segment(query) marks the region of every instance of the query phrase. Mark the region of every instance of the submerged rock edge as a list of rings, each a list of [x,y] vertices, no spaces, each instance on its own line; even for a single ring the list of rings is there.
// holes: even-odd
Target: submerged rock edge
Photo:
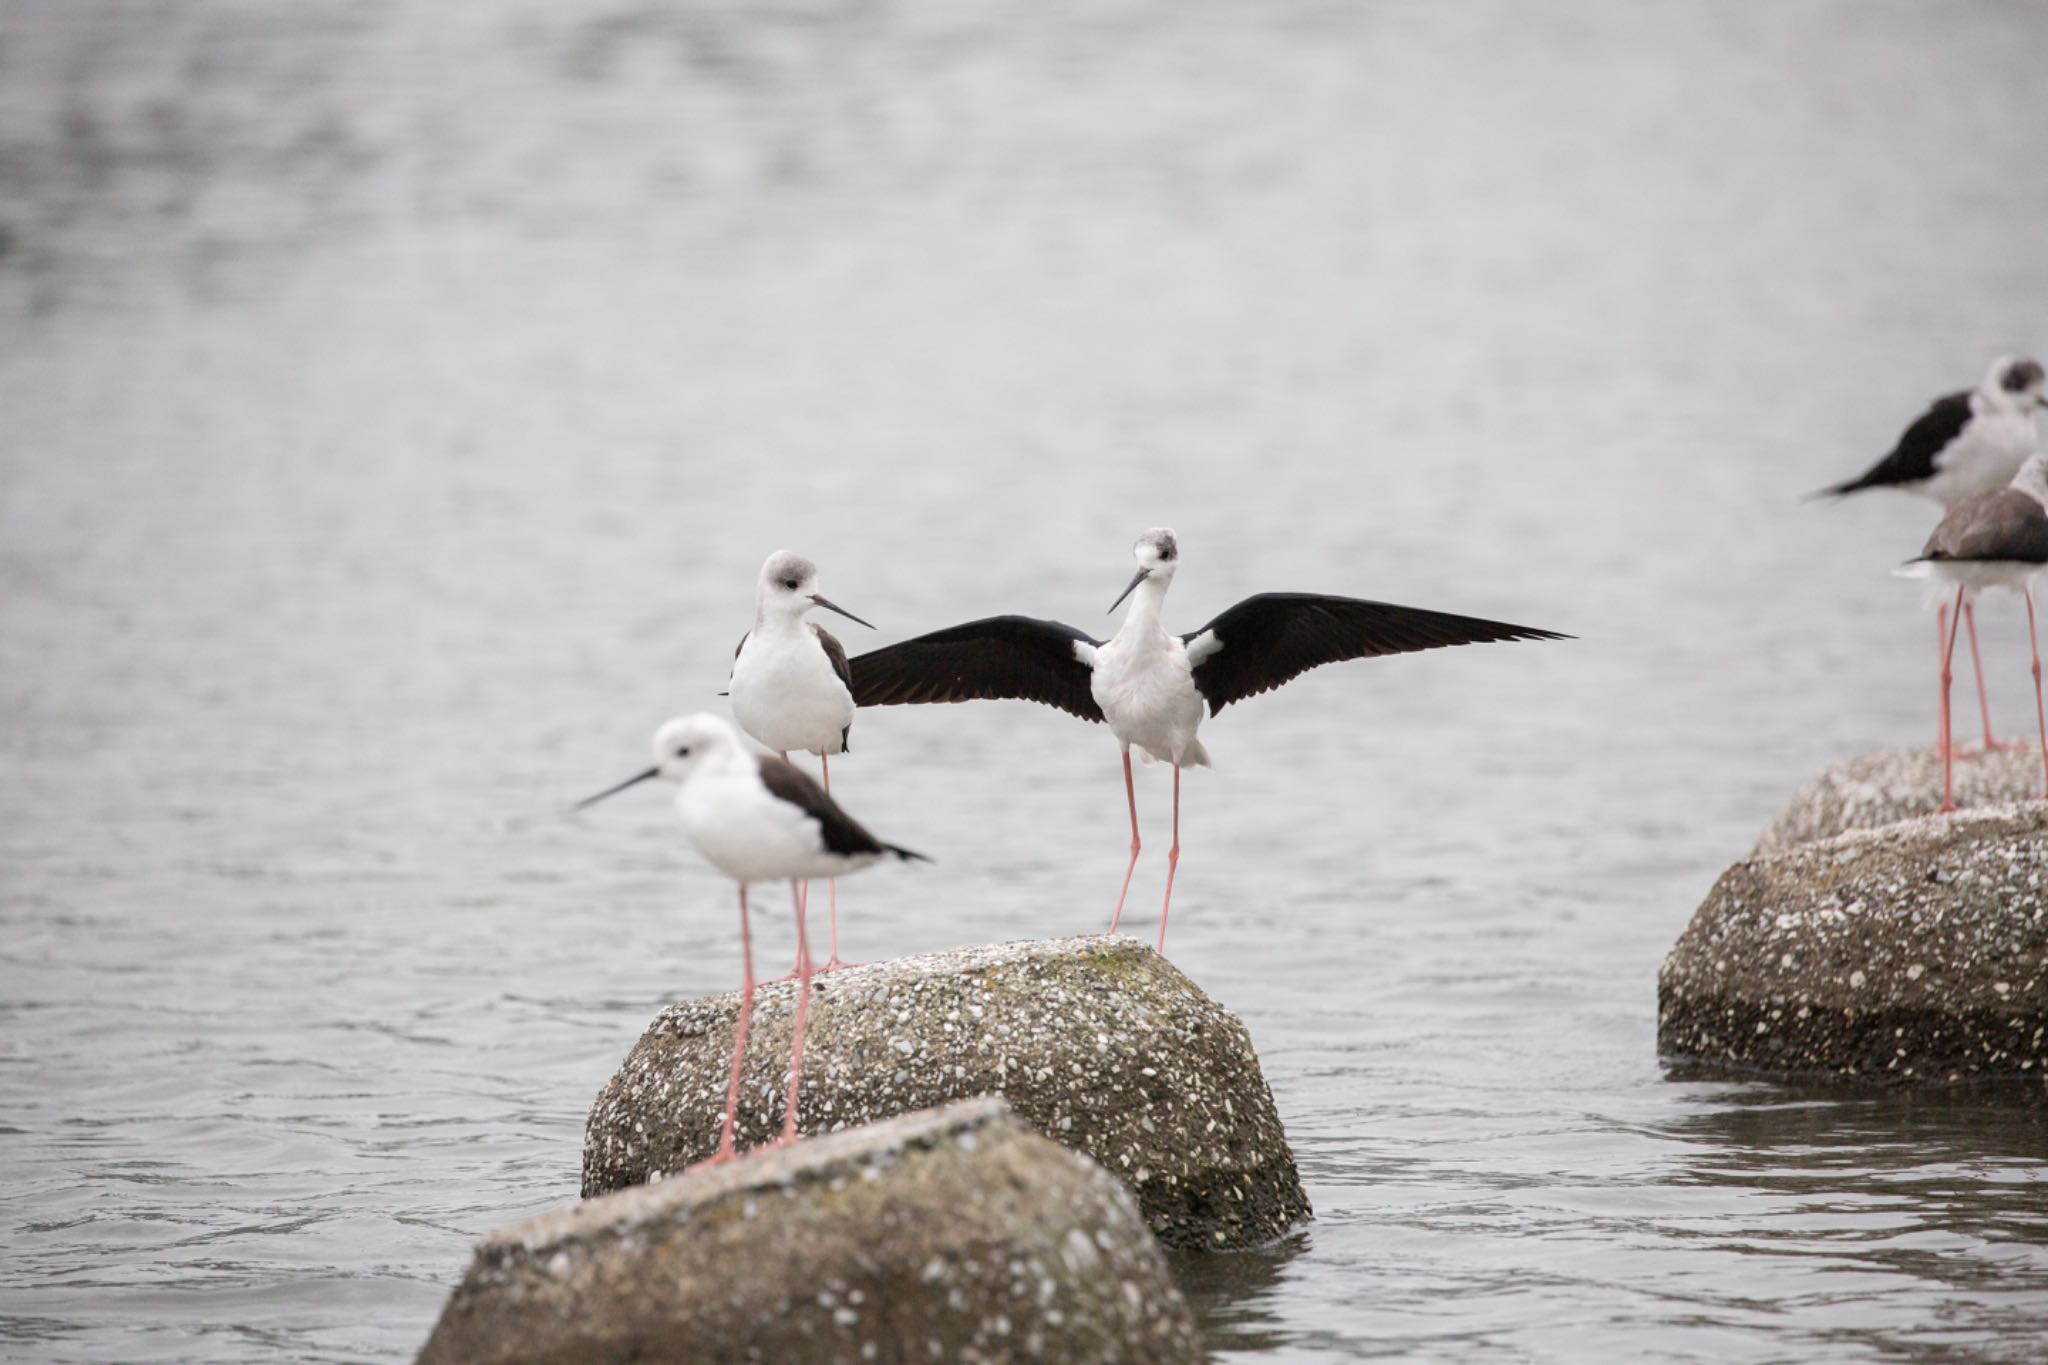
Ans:
[[[2048,1069],[2048,804],[2032,802],[1915,819],[1800,844],[1739,862],[1722,874],[1661,966],[1658,985],[1660,1054],[1672,1061],[1718,1063],[1759,1074],[1850,1077],[1879,1084],[1938,1085],[1997,1079],[2036,1080]]]

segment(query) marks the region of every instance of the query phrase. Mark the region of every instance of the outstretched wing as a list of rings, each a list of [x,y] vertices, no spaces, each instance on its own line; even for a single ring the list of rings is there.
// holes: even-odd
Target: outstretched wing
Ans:
[[[1938,456],[1959,436],[1973,415],[1969,391],[1961,391],[1940,397],[1903,432],[1893,449],[1857,478],[1820,490],[1815,496],[1841,496],[1868,488],[1925,482],[1939,472]]]
[[[1212,716],[1230,703],[1277,687],[1311,668],[1332,662],[1481,642],[1573,638],[1556,632],[1376,601],[1306,593],[1266,593],[1243,599],[1196,632],[1184,636],[1196,687],[1208,701]]]
[[[858,706],[953,702],[981,699],[1023,699],[1047,704],[1091,722],[1104,720],[1090,690],[1091,659],[1098,642],[1081,631],[1060,623],[1009,614],[961,624],[857,656],[851,662],[853,696]]]

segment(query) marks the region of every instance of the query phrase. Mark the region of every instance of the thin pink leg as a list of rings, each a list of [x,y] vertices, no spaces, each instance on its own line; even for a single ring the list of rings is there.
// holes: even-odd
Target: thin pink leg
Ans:
[[[1134,868],[1139,855],[1141,844],[1139,835],[1131,761],[1128,746],[1123,750],[1123,766],[1131,823],[1131,839],[1129,860],[1108,934],[1115,935]]]
[[[2031,584],[2025,590],[2032,658],[2032,673],[2036,692],[2037,714],[2044,768],[2044,799],[2048,799],[2048,712],[2044,712],[2042,689],[2042,670],[2035,619],[2035,607]]]
[[[2003,744],[1995,739],[1991,726],[1984,673],[1982,666],[1974,615],[1974,602],[1965,603],[1963,610],[1971,648],[1971,659],[1975,675],[1985,751],[1989,752],[2018,747],[2014,744]]]
[[[830,916],[830,955],[827,963],[819,970],[828,972],[860,964],[845,961],[840,958],[837,945],[836,908],[836,878],[828,880],[828,901]],[[824,791],[830,795],[829,756],[820,754]]]
[[[788,972],[763,984],[773,985],[798,978],[804,969],[804,949],[800,943],[797,950],[797,958]],[[800,901],[807,899],[808,882],[804,882],[799,896]],[[778,751],[778,756],[788,762],[788,751]]]
[[[1942,668],[1942,659],[1947,646],[1949,627],[1949,605],[1944,601],[1939,605],[1937,619],[1937,654],[1938,676]],[[1940,705],[1937,707],[1937,732],[1936,755],[1943,758],[1948,757],[1949,741]]]
[[[1944,795],[1940,811],[1944,813],[1955,810],[1952,788],[1952,772],[1955,746],[1953,740],[1951,702],[1952,662],[1956,639],[1963,622],[1964,588],[1959,586],[1957,590],[1954,617],[1943,651],[1941,677],[1941,733],[1943,741],[1944,781]]]
[[[1160,921],[1157,951],[1163,956],[1166,926],[1174,880],[1180,849],[1178,828],[1180,801],[1180,767],[1175,763],[1173,775],[1173,835],[1168,857],[1168,874]]]
[[[795,879],[791,883],[797,930],[800,983],[793,1030],[793,1039],[784,1124],[780,1136],[773,1145],[787,1145],[797,1140],[798,1105],[798,1090],[806,1029],[807,1011],[812,975],[812,966],[806,938],[804,898]]]
[[[744,971],[742,995],[727,1098],[720,1141],[712,1156],[687,1168],[693,1170],[733,1160],[736,1155],[734,1140],[737,1106],[755,986],[751,961],[750,934],[745,883],[739,889]]]

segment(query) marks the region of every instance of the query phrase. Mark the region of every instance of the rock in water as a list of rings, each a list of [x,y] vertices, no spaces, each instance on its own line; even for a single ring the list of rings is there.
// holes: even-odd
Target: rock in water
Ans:
[[[1937,812],[1943,791],[1943,763],[1931,746],[1878,751],[1841,761],[1801,787],[1760,838],[1754,853],[1763,855],[1852,830],[1874,828]],[[2013,750],[1988,753],[1968,751],[1954,765],[1955,801],[1960,807],[1970,808],[2025,802],[2043,795],[2043,764],[2036,742],[2030,738]]]
[[[841,1362],[921,1360],[982,1363],[1060,1360],[1184,1365],[1202,1358],[1193,1318],[1125,1189],[1093,1163],[1030,1133],[992,1096],[818,1139],[589,1201],[501,1229],[485,1239],[418,1359],[422,1365],[604,1365],[608,1362]]]
[[[1245,1027],[1165,960],[1136,940],[1080,937],[967,948],[834,972],[813,997],[802,1082],[801,1130],[809,1134],[863,1124],[961,1098],[1000,1092],[1027,1126],[1090,1157],[1131,1186],[1149,1226],[1170,1248],[1236,1248],[1264,1243],[1311,1214],[1292,1156]],[[653,1022],[590,1110],[585,1138],[583,1186],[585,1197],[653,1180],[709,1155],[718,1137],[737,1011],[736,994],[670,1004]],[[771,1140],[779,1130],[796,988],[788,982],[757,993],[737,1133],[742,1148]]]
[[[1736,864],[1723,874],[1663,964],[1659,980],[1659,1047],[1668,1056],[1785,1074],[1836,1073],[1890,1083],[1952,1082],[2007,1077],[2041,1079],[2048,1062],[2048,804],[2034,803],[1918,819],[1811,843]]]

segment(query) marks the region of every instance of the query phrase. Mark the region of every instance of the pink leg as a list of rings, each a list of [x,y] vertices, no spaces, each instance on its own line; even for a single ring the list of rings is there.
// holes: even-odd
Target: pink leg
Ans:
[[[1987,753],[2018,746],[2011,744],[2002,744],[1994,738],[1989,717],[1988,703],[1974,616],[1974,602],[1965,604],[1963,609],[1971,648],[1971,657],[1976,679],[1976,686],[1983,732],[1983,743]]]
[[[1954,617],[1943,652],[1941,678],[1941,732],[1944,743],[1944,795],[1940,811],[1945,813],[1955,810],[1952,788],[1952,772],[1955,746],[1953,740],[1951,704],[1952,662],[1955,644],[1963,622],[1964,590],[1960,585],[1957,590]]]
[[[2042,670],[2035,619],[2034,600],[2030,584],[2025,590],[2028,617],[2033,679],[2036,691],[2037,715],[2044,766],[2044,799],[2048,799],[2048,712],[2044,712],[2042,689]]]
[[[836,878],[828,880],[828,903],[830,915],[830,955],[827,963],[819,970],[828,972],[860,964],[845,961],[840,958],[837,945],[836,912]],[[824,791],[830,795],[829,756],[820,754]]]
[[[804,898],[796,881],[792,879],[791,886],[796,919],[800,982],[793,1032],[792,1052],[786,1104],[785,1120],[780,1136],[773,1145],[787,1145],[797,1141],[798,1089],[802,1060],[812,973],[812,966],[806,938]]]
[[[797,958],[790,971],[763,984],[773,985],[799,978],[804,968],[804,948],[800,942],[797,951]],[[807,882],[802,884],[802,890],[799,896],[800,902],[807,899],[807,890],[808,886]],[[778,756],[787,762],[789,757],[787,751],[778,751]]]
[[[1180,849],[1178,826],[1180,799],[1180,767],[1176,763],[1173,774],[1173,835],[1168,857],[1168,874],[1160,921],[1157,951],[1163,956],[1164,939],[1174,880]]]
[[[1938,676],[1942,669],[1942,659],[1947,646],[1949,627],[1949,605],[1944,601],[1939,605],[1937,619],[1937,654]],[[1946,731],[1941,704],[1937,706],[1937,732],[1936,755],[1945,759],[1948,755],[1949,737]]]
[[[751,950],[745,885],[741,884],[739,890],[744,970],[742,995],[727,1098],[720,1141],[712,1156],[687,1168],[692,1170],[733,1160],[736,1155],[734,1140],[736,1112],[755,986],[751,961]]]
[[[1131,823],[1131,839],[1129,860],[1108,934],[1113,936],[1116,932],[1132,875],[1141,847],[1135,801],[1132,767],[1128,747],[1123,751],[1123,766]]]

